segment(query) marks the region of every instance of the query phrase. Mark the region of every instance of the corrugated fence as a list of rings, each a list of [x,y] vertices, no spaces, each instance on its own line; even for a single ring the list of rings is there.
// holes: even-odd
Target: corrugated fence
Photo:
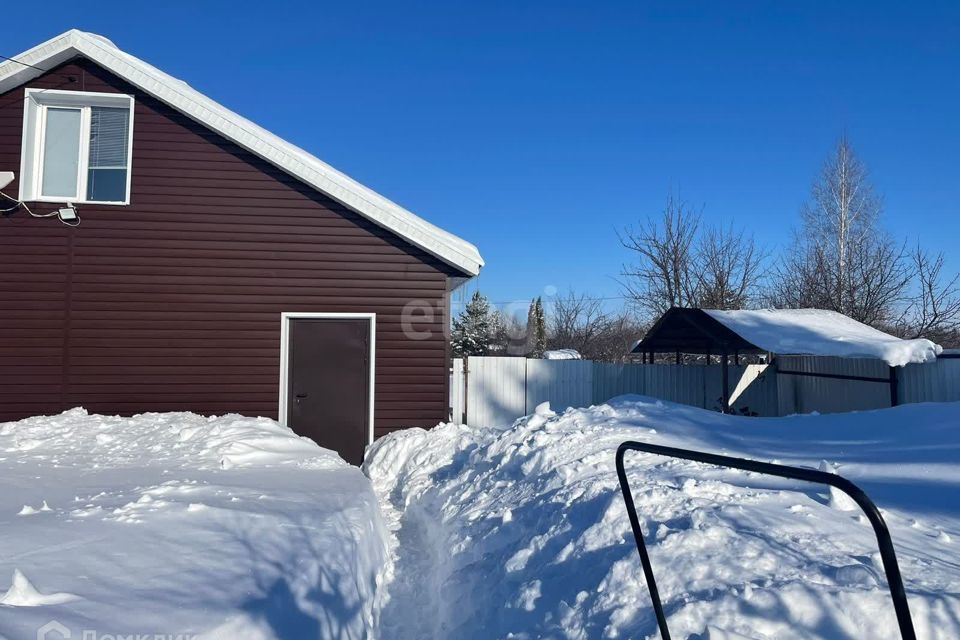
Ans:
[[[471,357],[454,360],[451,381],[451,418],[454,422],[490,426],[507,425],[517,418],[530,413],[542,402],[549,402],[554,410],[599,404],[619,395],[639,394],[718,411],[722,402],[722,374],[720,365],[620,364],[570,360],[540,360],[504,357]],[[745,415],[778,416],[815,411],[825,413],[882,408],[891,406],[890,368],[878,360],[783,356],[777,358],[776,365],[731,365],[728,370],[732,411]],[[898,403],[960,400],[960,359],[943,358],[933,363],[894,369]],[[805,375],[813,373],[840,376],[828,378]],[[842,376],[853,376],[872,380],[848,380]]]
[[[899,399],[902,403],[960,401],[960,358],[952,357],[938,359],[935,364],[917,365],[911,365],[899,370]]]

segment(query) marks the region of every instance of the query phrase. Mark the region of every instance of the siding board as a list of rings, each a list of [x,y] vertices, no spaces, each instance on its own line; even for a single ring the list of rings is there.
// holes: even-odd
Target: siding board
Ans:
[[[447,292],[450,267],[84,60],[77,59],[53,70],[79,78],[69,89],[135,94],[131,206],[80,205],[81,225],[75,229],[17,213],[0,221],[0,421],[58,412],[79,404],[94,412],[130,414],[148,411],[188,410],[206,414],[231,412],[277,417],[281,311],[361,311],[377,313],[376,435],[409,426],[429,427],[446,418],[448,390],[448,348],[444,335],[449,313]],[[0,168],[19,168],[23,87],[0,95]],[[415,324],[434,333],[420,342],[405,337],[400,323],[403,308],[412,301],[424,301],[434,309],[434,319]],[[26,87],[47,88],[62,84],[61,77],[40,76]],[[50,211],[54,205],[36,203],[37,212]]]

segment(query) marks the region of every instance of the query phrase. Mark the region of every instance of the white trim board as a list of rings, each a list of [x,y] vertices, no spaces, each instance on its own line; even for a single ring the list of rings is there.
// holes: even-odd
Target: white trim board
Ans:
[[[287,426],[287,392],[289,385],[289,343],[290,319],[351,319],[368,320],[369,328],[369,359],[368,404],[368,445],[374,442],[374,423],[376,343],[376,314],[363,312],[353,313],[327,312],[281,312],[280,380],[278,420],[282,426]]]
[[[194,120],[305,183],[469,276],[477,275],[484,263],[476,246],[426,221],[295,146],[217,103],[176,78],[121,50],[109,40],[101,36],[76,30],[70,30],[13,58],[24,64],[8,60],[0,63],[0,93],[4,93],[42,74],[44,69],[50,69],[76,56],[83,56]]]

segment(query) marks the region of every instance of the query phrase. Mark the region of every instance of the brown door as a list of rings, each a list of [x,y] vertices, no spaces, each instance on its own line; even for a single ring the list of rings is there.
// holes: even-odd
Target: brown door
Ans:
[[[370,321],[366,319],[340,319],[290,318],[286,423],[298,434],[311,438],[320,446],[337,451],[347,462],[360,465],[369,434]]]

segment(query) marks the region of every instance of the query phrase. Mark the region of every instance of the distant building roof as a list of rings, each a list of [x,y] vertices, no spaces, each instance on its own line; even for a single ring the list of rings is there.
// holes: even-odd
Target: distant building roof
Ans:
[[[543,359],[552,360],[578,360],[582,359],[581,353],[573,349],[557,349],[555,350],[549,350],[544,352]]]
[[[638,353],[646,352],[729,353],[769,352],[780,355],[806,355],[880,359],[893,366],[933,361],[943,349],[927,339],[904,340],[878,330],[833,311],[813,309],[782,310],[778,309],[729,311],[673,308],[663,315],[633,350]]]

